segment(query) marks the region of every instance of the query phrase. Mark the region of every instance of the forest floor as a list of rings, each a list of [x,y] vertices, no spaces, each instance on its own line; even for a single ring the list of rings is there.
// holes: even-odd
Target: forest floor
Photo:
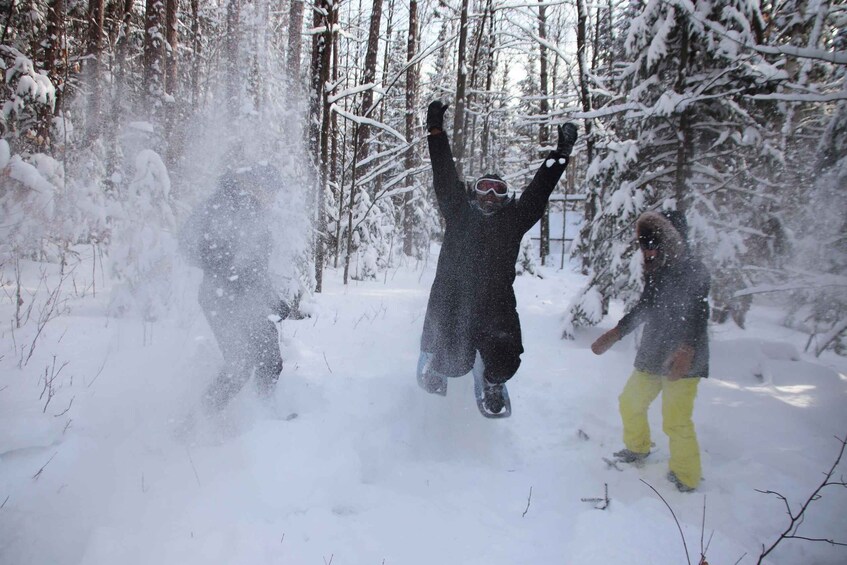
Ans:
[[[804,352],[807,336],[781,326],[779,305],[754,305],[745,331],[732,325],[710,326],[712,377],[701,382],[694,415],[702,452],[704,481],[694,493],[681,494],[666,480],[668,444],[661,425],[660,400],[649,411],[655,449],[643,467],[609,467],[603,459],[622,447],[617,398],[631,370],[636,347],[632,335],[601,357],[592,355],[588,345],[623,314],[619,302],[599,327],[582,330],[573,341],[561,340],[561,316],[585,279],[571,269],[541,268],[542,278],[520,276],[515,285],[525,344],[522,367],[509,385],[514,416],[501,420],[484,420],[474,405],[471,376],[450,380],[447,398],[425,394],[414,381],[420,335],[436,256],[427,262],[400,266],[374,281],[341,283],[341,271],[327,270],[324,292],[310,299],[311,318],[281,323],[285,367],[272,403],[259,402],[249,384],[220,417],[201,419],[188,438],[175,433],[222,362],[209,330],[190,291],[171,319],[149,324],[106,316],[107,291],[67,299],[68,312],[44,324],[29,360],[24,362],[39,329],[35,319],[21,330],[4,329],[0,342],[0,562],[11,564],[237,564],[356,565],[686,564],[684,541],[666,502],[679,520],[691,563],[698,563],[702,547],[710,564],[756,563],[763,547],[774,543],[790,522],[783,500],[765,490],[782,494],[796,513],[832,466],[847,432],[847,360],[826,352],[819,358]],[[808,509],[798,535],[847,542],[847,489],[829,488]],[[785,539],[767,559],[772,564],[831,564],[847,562],[847,547]],[[9,296],[0,306],[3,319],[13,318]],[[835,478],[846,475],[843,461]]]

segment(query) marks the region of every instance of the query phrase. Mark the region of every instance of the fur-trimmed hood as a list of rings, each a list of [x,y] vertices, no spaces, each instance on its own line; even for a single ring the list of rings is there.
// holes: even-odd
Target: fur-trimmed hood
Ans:
[[[680,232],[666,215],[655,211],[646,211],[639,216],[636,222],[636,234],[638,238],[644,237],[653,238],[658,241],[663,261],[673,260],[685,256],[687,252],[686,234]],[[684,216],[677,214],[678,221],[684,222]]]

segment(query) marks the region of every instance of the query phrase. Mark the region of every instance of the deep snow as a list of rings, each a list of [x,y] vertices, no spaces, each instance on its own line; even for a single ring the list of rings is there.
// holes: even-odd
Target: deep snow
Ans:
[[[635,348],[632,335],[602,357],[592,355],[588,345],[623,314],[619,303],[599,327],[582,330],[575,341],[561,341],[561,316],[584,279],[570,269],[542,268],[544,279],[519,277],[516,287],[526,349],[520,370],[509,386],[514,413],[508,420],[483,420],[473,401],[471,376],[450,380],[447,398],[427,395],[417,387],[414,374],[426,301],[435,266],[435,254],[425,263],[407,262],[374,281],[341,284],[341,271],[325,271],[325,291],[311,300],[312,318],[282,323],[285,366],[273,405],[258,403],[249,384],[221,418],[202,420],[184,438],[175,434],[221,360],[189,285],[183,288],[182,306],[171,318],[151,324],[106,317],[107,291],[68,298],[69,313],[47,323],[29,362],[18,368],[34,337],[36,324],[2,332],[0,374],[0,562],[11,564],[403,564],[685,564],[683,541],[667,507],[641,479],[656,488],[680,519],[692,562],[697,562],[703,534],[710,564],[755,563],[763,544],[770,545],[788,523],[784,503],[755,489],[780,491],[796,510],[830,467],[847,432],[847,361],[827,352],[819,359],[803,352],[806,336],[780,326],[778,304],[753,307],[747,329],[712,325],[712,377],[701,384],[694,414],[703,455],[704,482],[694,494],[677,493],[665,479],[668,450],[656,401],[650,414],[655,451],[644,467],[609,468],[602,459],[621,447],[617,397],[631,369]],[[831,487],[810,508],[799,534],[847,541],[847,492]],[[847,549],[788,539],[771,555],[770,564],[845,563]],[[55,358],[57,374],[53,399],[39,398]],[[602,497],[607,484],[610,504],[604,511],[583,498]],[[11,319],[11,298],[5,295],[0,314]],[[37,266],[31,265],[27,280],[37,281]],[[81,273],[78,289],[87,288]]]

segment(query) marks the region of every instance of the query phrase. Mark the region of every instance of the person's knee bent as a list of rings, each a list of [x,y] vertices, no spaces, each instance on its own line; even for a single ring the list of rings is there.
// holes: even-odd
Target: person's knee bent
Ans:
[[[485,379],[491,383],[504,383],[513,377],[517,371],[521,363],[520,356],[506,353],[501,353],[492,355],[491,363],[485,363]]]
[[[479,345],[479,351],[485,365],[485,379],[492,383],[503,383],[512,378],[520,367],[522,348],[519,337],[507,332],[498,332],[485,335]]]

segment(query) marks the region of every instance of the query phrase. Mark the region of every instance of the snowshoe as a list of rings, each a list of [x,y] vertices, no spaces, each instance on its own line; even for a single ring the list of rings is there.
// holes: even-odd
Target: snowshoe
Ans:
[[[645,460],[650,454],[650,452],[643,453],[635,452],[626,448],[612,454],[617,461],[625,463],[633,463],[637,464]]]
[[[489,383],[484,377],[484,366],[479,355],[473,369],[474,383],[474,389],[477,405],[480,412],[485,418],[505,418],[511,416],[511,404],[507,388],[505,383]]]
[[[447,377],[431,368],[432,354],[427,352],[421,352],[419,359],[417,370],[417,381],[419,386],[427,392],[431,394],[437,394],[445,397],[447,393]]]

